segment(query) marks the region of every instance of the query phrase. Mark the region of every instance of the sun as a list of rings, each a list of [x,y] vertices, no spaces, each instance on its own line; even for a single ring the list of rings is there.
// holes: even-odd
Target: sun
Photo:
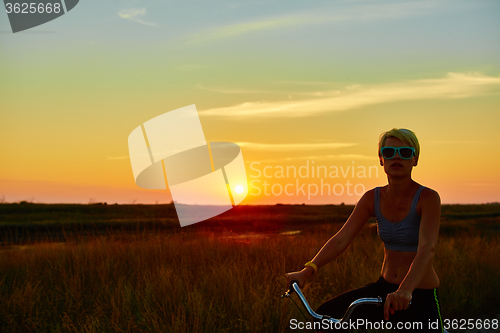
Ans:
[[[235,188],[236,193],[240,194],[243,193],[244,189],[245,188],[241,185],[237,185]]]

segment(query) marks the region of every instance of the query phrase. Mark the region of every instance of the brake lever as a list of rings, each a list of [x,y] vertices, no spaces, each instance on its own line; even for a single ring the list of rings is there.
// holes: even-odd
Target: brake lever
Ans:
[[[292,284],[295,283],[299,284],[298,283],[296,280],[292,280],[290,284],[289,288],[282,296],[281,294],[281,298],[288,297],[286,298],[290,297],[290,296],[294,291],[293,287],[292,289]]]

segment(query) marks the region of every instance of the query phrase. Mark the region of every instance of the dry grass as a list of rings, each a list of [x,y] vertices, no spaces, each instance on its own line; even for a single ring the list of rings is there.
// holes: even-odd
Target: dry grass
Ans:
[[[274,235],[267,237],[232,237],[228,234],[222,236],[204,232],[149,234],[122,236],[97,236],[83,240],[75,239],[62,243],[39,243],[23,248],[14,248],[0,251],[0,332],[286,332],[290,317],[300,318],[300,314],[289,300],[279,299],[285,288],[284,273],[301,268],[339,227],[338,223],[307,229],[304,233],[292,236]],[[465,233],[458,236],[441,236],[435,265],[442,282],[440,290],[444,318],[475,318],[490,311],[498,313],[500,309],[499,301],[494,298],[500,288],[500,246],[497,238],[486,238]],[[362,232],[345,254],[323,269],[306,288],[305,292],[313,307],[342,291],[369,283],[378,278],[383,254],[382,244],[373,233],[367,230]]]

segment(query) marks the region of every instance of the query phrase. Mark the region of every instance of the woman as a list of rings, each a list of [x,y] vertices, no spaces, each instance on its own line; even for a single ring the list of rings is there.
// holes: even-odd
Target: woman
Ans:
[[[410,178],[413,167],[417,166],[420,150],[418,139],[412,131],[405,129],[393,129],[382,134],[379,141],[379,159],[388,179],[388,185],[367,191],[361,198],[343,227],[327,242],[310,262],[300,271],[286,274],[288,286],[295,279],[302,288],[311,275],[345,251],[353,239],[363,227],[371,216],[375,216],[378,226],[378,232],[384,244],[384,260],[379,280],[364,287],[344,293],[324,303],[317,309],[317,313],[329,315],[335,318],[342,318],[351,301],[364,297],[382,297],[384,301],[383,308],[365,308],[358,312],[355,318],[363,318],[370,322],[391,321],[393,329],[408,328],[412,325],[413,329],[420,331],[442,331],[437,292],[439,280],[432,263],[439,231],[440,215],[440,197],[436,191],[422,186]]]

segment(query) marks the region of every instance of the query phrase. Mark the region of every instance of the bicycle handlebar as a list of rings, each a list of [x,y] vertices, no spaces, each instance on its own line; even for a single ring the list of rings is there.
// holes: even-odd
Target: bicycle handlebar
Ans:
[[[347,321],[350,317],[355,308],[359,306],[359,305],[370,304],[381,306],[383,301],[381,297],[373,298],[362,298],[355,301],[351,303],[346,312],[343,318],[339,320],[326,315],[321,315],[314,312],[308,303],[300,289],[296,281],[292,281],[290,287],[281,297],[289,297],[294,292],[297,294],[304,307],[311,316],[316,319],[321,320],[326,319],[334,323]]]

